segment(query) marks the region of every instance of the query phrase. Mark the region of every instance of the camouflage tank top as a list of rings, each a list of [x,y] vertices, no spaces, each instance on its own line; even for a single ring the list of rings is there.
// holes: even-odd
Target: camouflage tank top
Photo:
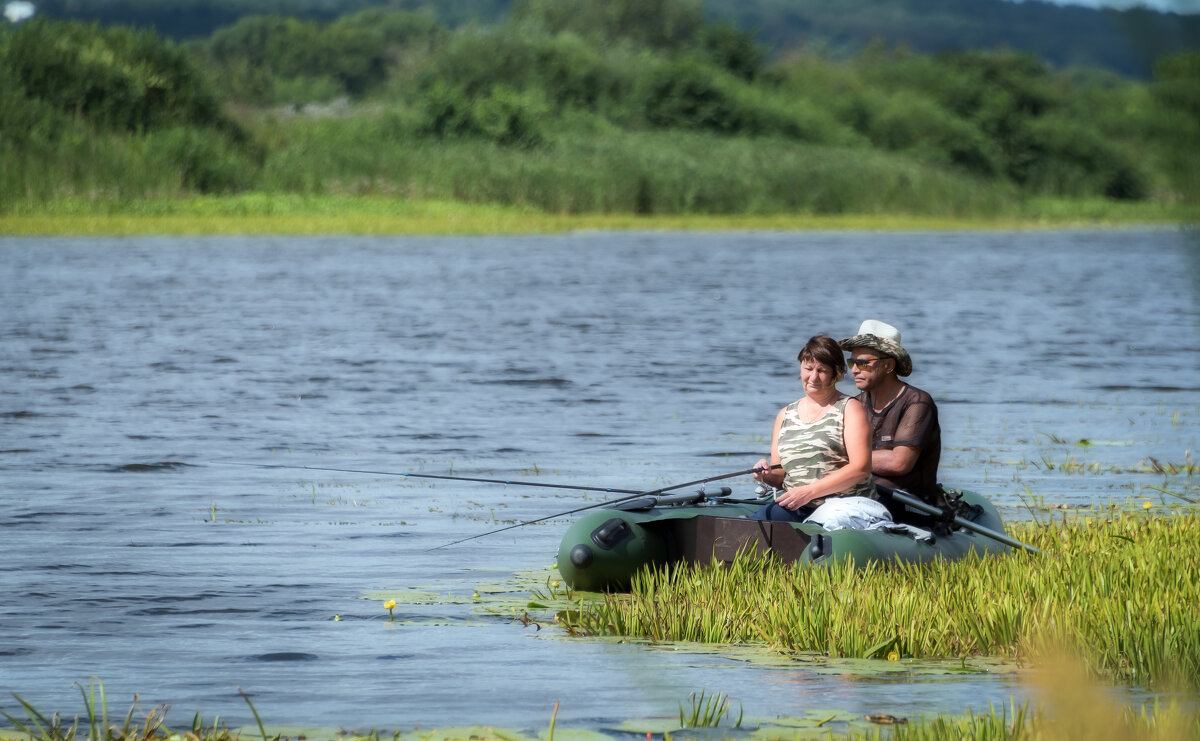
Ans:
[[[785,471],[783,486],[787,489],[811,483],[848,464],[848,459],[844,438],[844,418],[845,408],[850,397],[842,396],[821,417],[810,423],[802,422],[799,412],[800,399],[786,406],[778,435],[778,452]],[[874,497],[875,491],[873,481],[869,478],[844,491],[829,496],[859,496]]]

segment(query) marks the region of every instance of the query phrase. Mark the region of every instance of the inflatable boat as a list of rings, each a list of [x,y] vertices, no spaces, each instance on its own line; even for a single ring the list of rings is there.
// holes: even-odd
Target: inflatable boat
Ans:
[[[786,523],[746,519],[771,498],[734,499],[724,486],[715,493],[698,492],[624,499],[607,508],[592,510],[570,525],[561,542],[556,565],[570,587],[588,591],[627,591],[634,573],[646,566],[683,562],[694,563],[729,562],[742,551],[771,552],[785,561],[811,567],[850,557],[860,565],[874,560],[915,562],[960,558],[969,553],[1001,553],[1013,545],[1035,550],[1007,537],[998,510],[982,496],[970,491],[957,492],[952,514],[907,494],[880,487],[880,493],[897,520],[876,529],[827,530],[813,523]]]

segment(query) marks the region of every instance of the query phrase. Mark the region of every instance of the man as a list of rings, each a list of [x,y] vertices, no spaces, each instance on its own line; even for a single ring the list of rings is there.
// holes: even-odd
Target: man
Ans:
[[[840,347],[852,354],[848,362],[855,385],[861,392],[859,398],[873,433],[872,469],[876,482],[894,489],[901,489],[932,503],[940,501],[937,473],[941,446],[937,407],[929,394],[900,380],[912,373],[912,360],[900,343],[901,335],[897,328],[877,320],[865,320],[856,335],[840,342]]]

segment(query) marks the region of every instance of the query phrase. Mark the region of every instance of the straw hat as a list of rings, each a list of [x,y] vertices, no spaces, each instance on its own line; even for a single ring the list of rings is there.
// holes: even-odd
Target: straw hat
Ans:
[[[882,353],[895,359],[897,363],[896,371],[898,376],[909,376],[912,371],[912,362],[908,353],[901,345],[901,332],[893,326],[877,320],[869,319],[862,322],[856,335],[839,342],[840,347],[847,351],[857,347],[866,347]]]

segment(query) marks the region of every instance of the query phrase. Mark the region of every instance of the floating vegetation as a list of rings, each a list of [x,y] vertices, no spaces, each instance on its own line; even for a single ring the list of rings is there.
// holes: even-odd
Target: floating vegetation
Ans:
[[[1101,690],[1061,670],[1041,679],[1046,686],[1046,707],[1031,709],[1029,704],[991,707],[984,713],[907,719],[881,713],[858,715],[836,710],[813,710],[798,718],[739,719],[724,732],[717,727],[721,719],[729,716],[729,698],[723,694],[692,693],[689,697],[690,711],[681,703],[678,725],[669,719],[628,720],[609,732],[661,737],[665,741],[747,739],[758,741],[786,738],[894,739],[898,741],[949,741],[972,740],[1126,738],[1151,741],[1200,737],[1200,710],[1184,710],[1177,704],[1134,707],[1113,703]],[[255,729],[230,729],[217,718],[209,724],[197,712],[188,727],[169,728],[166,723],[168,706],[158,704],[137,721],[137,695],[122,723],[110,723],[101,683],[94,679],[83,693],[85,713],[66,725],[59,713],[48,716],[14,694],[27,715],[24,720],[2,712],[20,735],[0,729],[0,739],[27,739],[31,741],[242,741],[448,741],[554,741],[555,736],[568,741],[611,741],[613,735],[595,730],[556,728],[560,703],[555,701],[546,732],[477,726],[400,731],[274,727],[270,733],[247,695],[239,690],[254,715]]]
[[[844,563],[818,569],[795,568],[767,557],[746,557],[726,566],[660,568],[641,572],[628,594],[609,594],[596,601],[579,600],[558,618],[568,629],[587,635],[641,636],[657,641],[695,641],[711,643],[761,643],[783,652],[818,651],[834,657],[886,658],[893,650],[904,658],[998,656],[1030,663],[1060,652],[1079,657],[1090,675],[1155,687],[1200,688],[1200,534],[1200,517],[1188,514],[1157,518],[1118,512],[1096,521],[1064,516],[1043,526],[1022,522],[1010,534],[1045,551],[1045,557],[1033,558],[1022,553],[929,564],[871,564],[856,568]]]

